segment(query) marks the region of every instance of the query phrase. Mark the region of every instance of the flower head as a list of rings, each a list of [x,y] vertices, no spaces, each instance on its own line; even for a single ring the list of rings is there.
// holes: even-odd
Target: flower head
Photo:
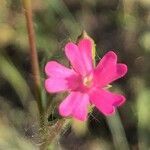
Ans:
[[[81,39],[77,45],[71,42],[67,43],[65,47],[65,53],[71,64],[71,68],[67,68],[55,61],[51,61],[47,63],[45,67],[45,71],[48,77],[45,81],[45,87],[47,91],[51,93],[55,93],[64,91],[68,91],[69,95],[62,101],[59,107],[59,112],[63,117],[71,116],[75,118],[83,121],[87,119],[88,111],[88,106],[93,105],[97,107],[99,111],[100,111],[105,115],[112,115],[115,111],[115,107],[119,106],[125,102],[125,98],[123,95],[109,92],[106,88],[110,83],[122,77],[126,74],[127,70],[127,66],[121,63],[117,63],[117,55],[113,51],[109,51],[109,52],[105,54],[96,67],[94,67],[92,59],[92,44],[91,40],[87,39]]]

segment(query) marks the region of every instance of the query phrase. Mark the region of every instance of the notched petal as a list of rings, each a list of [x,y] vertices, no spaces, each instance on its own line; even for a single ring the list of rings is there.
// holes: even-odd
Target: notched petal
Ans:
[[[88,109],[89,102],[89,98],[87,94],[85,94],[78,92],[71,92],[71,94],[61,103],[59,107],[59,111],[60,115],[65,116],[63,117],[71,116],[79,120],[84,121],[87,119]]]
[[[118,62],[116,71],[117,77],[118,78],[123,77],[127,72],[128,68],[127,70],[127,65],[120,63],[119,64]]]
[[[115,111],[115,107],[117,107],[121,105],[125,102],[125,97],[122,95],[114,93],[112,93],[106,90],[100,89],[96,89],[92,91],[91,91],[90,95],[90,99],[93,104],[105,115],[112,115]]]

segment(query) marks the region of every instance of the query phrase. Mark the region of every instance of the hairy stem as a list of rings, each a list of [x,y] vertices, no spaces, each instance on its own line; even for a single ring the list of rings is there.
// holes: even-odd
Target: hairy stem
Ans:
[[[60,134],[62,128],[65,122],[65,119],[61,119],[57,121],[57,123],[53,126],[52,127],[48,125],[46,119],[47,117],[44,109],[42,104],[40,88],[40,75],[39,68],[38,57],[36,49],[35,34],[33,26],[32,13],[31,0],[22,0],[23,4],[24,11],[26,19],[27,28],[28,32],[28,36],[30,49],[30,53],[32,70],[34,85],[35,93],[35,97],[37,101],[39,111],[40,115],[40,123],[42,131],[41,130],[41,135],[43,143],[41,144],[40,149],[43,150],[47,149],[47,147],[53,140],[56,136],[56,135]]]

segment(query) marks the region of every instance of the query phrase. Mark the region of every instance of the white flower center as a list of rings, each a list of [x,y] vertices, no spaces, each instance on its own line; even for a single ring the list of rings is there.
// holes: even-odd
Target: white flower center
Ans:
[[[93,82],[93,77],[94,76],[90,75],[88,76],[87,76],[83,78],[83,85],[87,87],[91,87]]]

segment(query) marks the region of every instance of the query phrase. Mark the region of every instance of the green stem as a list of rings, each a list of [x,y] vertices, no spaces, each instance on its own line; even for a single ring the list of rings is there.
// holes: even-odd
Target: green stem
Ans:
[[[125,132],[121,122],[120,117],[117,111],[116,110],[116,114],[110,117],[107,117],[106,119],[110,129],[112,136],[114,145],[116,150],[128,150],[130,149],[128,143],[127,139],[126,138]]]

